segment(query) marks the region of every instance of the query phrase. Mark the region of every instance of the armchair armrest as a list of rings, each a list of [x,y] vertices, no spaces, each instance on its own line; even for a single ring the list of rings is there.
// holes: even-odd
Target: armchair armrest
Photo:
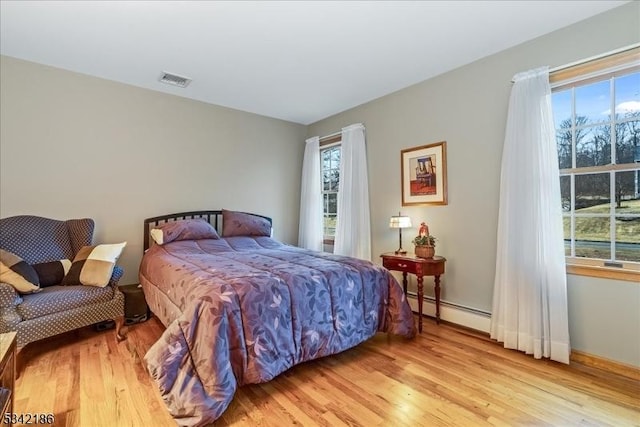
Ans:
[[[6,283],[0,282],[0,333],[3,333],[15,330],[18,323],[22,320],[16,309],[17,305],[22,302],[22,298],[12,286]]]
[[[108,285],[113,287],[117,287],[118,282],[121,278],[124,272],[123,268],[120,268],[122,267],[116,265],[113,270],[112,275],[108,284]]]
[[[14,307],[18,305],[22,302],[22,298],[12,285],[2,282],[0,282],[0,308]]]

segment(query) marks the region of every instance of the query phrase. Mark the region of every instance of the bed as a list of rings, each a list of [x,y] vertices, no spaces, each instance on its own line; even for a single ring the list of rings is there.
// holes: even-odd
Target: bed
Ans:
[[[238,386],[268,381],[296,364],[341,352],[359,344],[382,331],[411,338],[416,332],[412,313],[399,284],[386,269],[367,261],[299,248],[281,243],[271,237],[271,218],[254,214],[222,210],[180,213],[146,219],[144,223],[144,253],[139,272],[140,282],[151,310],[167,328],[145,356],[147,367],[175,421],[182,426],[199,426],[211,423],[226,410]]]

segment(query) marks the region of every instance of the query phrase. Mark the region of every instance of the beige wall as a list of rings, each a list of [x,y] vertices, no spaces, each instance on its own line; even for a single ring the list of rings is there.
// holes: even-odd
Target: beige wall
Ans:
[[[135,283],[142,250],[142,220],[147,217],[180,211],[224,208],[255,212],[273,217],[275,237],[287,243],[297,243],[301,164],[305,126],[216,106],[2,56],[0,62],[0,215],[33,214],[60,219],[75,217],[92,217],[96,222],[95,242],[129,242],[118,264],[126,268],[122,283]]]
[[[424,219],[438,238],[437,252],[448,259],[442,295],[443,300],[489,312],[492,304],[498,210],[500,166],[511,78],[515,73],[546,65],[555,67],[635,43],[640,42],[640,3],[634,2],[595,17],[344,112],[311,125],[306,136],[330,134],[351,123],[362,122],[366,127],[370,185],[373,259],[397,246],[397,232],[388,229],[388,217],[400,211],[412,217],[415,225]],[[640,365],[640,286],[605,280],[598,287],[580,277],[570,277],[570,317],[573,348],[630,364]],[[448,206],[401,207],[400,187],[400,149],[447,140]],[[604,312],[598,302],[600,296],[611,300],[610,311]],[[609,345],[613,333],[628,344],[617,346]],[[405,233],[404,246],[408,248],[414,230]],[[591,327],[593,315],[600,319],[601,327],[595,329]],[[577,308],[574,302],[580,296],[581,305]],[[616,305],[623,308],[624,314],[615,310]]]

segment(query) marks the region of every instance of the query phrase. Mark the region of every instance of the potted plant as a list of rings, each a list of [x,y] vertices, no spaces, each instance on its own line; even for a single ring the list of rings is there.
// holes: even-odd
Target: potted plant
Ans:
[[[413,242],[415,246],[415,252],[416,256],[423,258],[432,258],[435,254],[435,246],[436,238],[429,234],[429,230],[427,225],[422,221],[419,231],[419,235],[414,238]]]

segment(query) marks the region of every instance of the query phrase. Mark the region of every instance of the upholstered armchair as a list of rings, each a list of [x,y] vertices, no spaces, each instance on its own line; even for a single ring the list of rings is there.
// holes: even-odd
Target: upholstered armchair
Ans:
[[[20,348],[31,342],[83,327],[109,320],[116,320],[116,335],[121,339],[120,331],[124,314],[124,297],[116,285],[124,271],[116,265],[107,286],[55,285],[44,287],[38,292],[25,294],[17,291],[14,286],[0,282],[0,332],[17,331],[17,346]],[[72,260],[84,246],[91,245],[95,222],[91,219],[74,219],[63,221],[34,216],[21,215],[0,219],[0,248],[18,256],[31,265],[63,260]]]

